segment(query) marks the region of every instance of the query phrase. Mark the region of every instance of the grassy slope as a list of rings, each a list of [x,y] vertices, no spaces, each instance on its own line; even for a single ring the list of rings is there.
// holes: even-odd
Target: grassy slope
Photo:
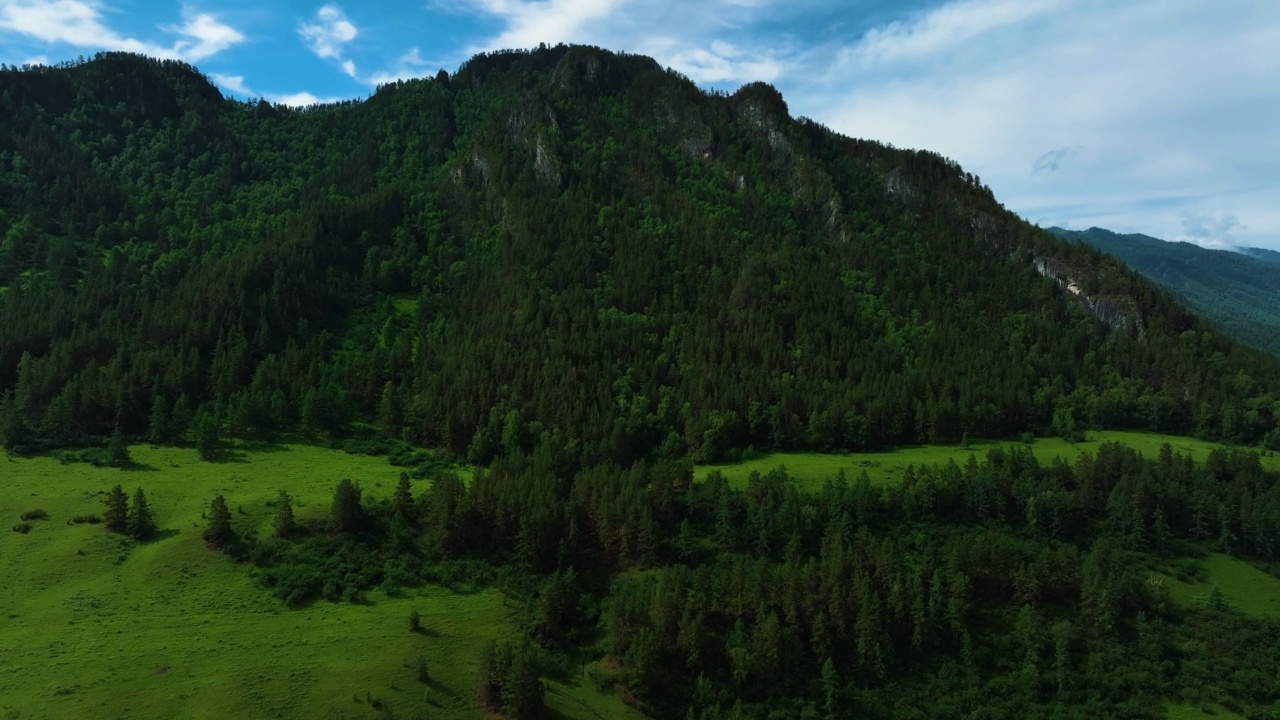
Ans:
[[[203,513],[216,493],[226,495],[238,529],[270,530],[272,511],[265,505],[282,486],[292,494],[300,517],[325,514],[334,483],[344,476],[359,481],[369,496],[389,496],[399,470],[382,460],[305,446],[281,446],[221,464],[198,463],[192,450],[133,447],[140,470],[126,471],[60,464],[52,458],[0,461],[0,519],[8,519],[0,534],[0,711],[15,718],[223,718],[227,717],[370,718],[377,712],[363,701],[366,693],[390,702],[400,716],[476,717],[470,701],[481,650],[489,640],[515,633],[514,612],[497,591],[463,595],[428,587],[392,600],[373,592],[367,605],[321,603],[290,611],[254,584],[249,570],[202,546]],[[101,493],[116,483],[145,489],[162,531],[160,540],[134,548],[97,526],[66,524],[72,515],[102,512]],[[626,710],[617,698],[598,695],[585,683],[575,688],[556,684],[547,697],[568,717],[621,717]],[[52,514],[25,536],[8,530],[20,513],[39,507]],[[424,654],[435,684],[419,684],[411,665]],[[406,617],[414,607],[422,613],[427,634],[408,633]]]
[[[814,453],[773,453],[753,460],[730,464],[697,466],[694,477],[700,481],[711,470],[719,470],[733,486],[743,487],[752,471],[767,472],[782,465],[801,487],[816,489],[843,469],[851,481],[865,470],[874,484],[897,482],[906,467],[945,464],[949,459],[963,465],[972,453],[980,459],[991,448],[1015,443],[985,441],[973,441],[968,447],[931,445],[907,447],[885,452],[838,455]],[[1037,438],[1031,447],[1041,463],[1049,463],[1057,456],[1070,461],[1082,453],[1095,451],[1103,442],[1123,442],[1149,457],[1155,457],[1163,443],[1169,443],[1175,451],[1190,454],[1202,462],[1212,450],[1224,446],[1191,438],[1140,432],[1114,431],[1089,431],[1086,442],[1072,444],[1058,438]],[[1280,456],[1262,457],[1263,467],[1280,473]]]
[[[1280,620],[1280,579],[1258,569],[1243,561],[1221,554],[1213,553],[1198,562],[1207,574],[1205,581],[1183,582],[1168,574],[1165,583],[1174,601],[1181,605],[1188,606],[1201,602],[1208,596],[1213,586],[1217,585],[1229,604],[1245,614],[1255,617]]]

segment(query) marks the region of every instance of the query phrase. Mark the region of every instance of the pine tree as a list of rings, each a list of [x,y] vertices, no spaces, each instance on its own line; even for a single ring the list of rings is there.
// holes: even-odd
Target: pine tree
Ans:
[[[295,534],[297,529],[291,499],[287,491],[281,489],[278,495],[275,525],[275,534],[281,538],[288,538]]]
[[[113,532],[125,532],[128,527],[129,514],[128,497],[120,485],[116,485],[109,492],[105,501],[106,507],[104,522],[106,528]]]
[[[127,534],[136,540],[144,540],[150,537],[155,531],[156,527],[143,490],[139,487],[135,494],[129,511],[127,523]]]
[[[414,500],[412,493],[408,473],[400,472],[398,484],[393,496],[393,510],[405,520],[409,520],[413,518]]]
[[[336,533],[343,533],[356,532],[364,527],[365,515],[361,502],[361,490],[349,479],[342,479],[336,487],[331,508],[331,529]]]
[[[153,400],[149,422],[147,440],[153,447],[161,445],[169,439],[170,425],[166,402],[162,395],[156,394]]]
[[[201,459],[207,461],[217,460],[221,453],[221,441],[218,429],[218,423],[213,413],[203,408],[197,416],[195,428],[195,443],[198,454]]]
[[[118,425],[109,441],[106,451],[106,462],[109,466],[117,468],[125,468],[130,466],[133,462],[123,433]]]
[[[209,524],[203,535],[205,541],[214,547],[222,547],[234,539],[234,532],[231,526],[231,515],[226,503],[225,498],[221,495],[217,495],[212,501],[210,509]]]

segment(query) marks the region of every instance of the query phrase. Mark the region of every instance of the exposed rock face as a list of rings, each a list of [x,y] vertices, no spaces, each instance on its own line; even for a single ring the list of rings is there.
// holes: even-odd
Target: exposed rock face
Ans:
[[[1085,289],[1087,285],[1083,277],[1055,259],[1042,257],[1034,259],[1034,266],[1040,274],[1053,279],[1060,288],[1089,312],[1110,327],[1122,330],[1132,330],[1141,335],[1144,331],[1142,319],[1132,298],[1097,295],[1090,294]]]

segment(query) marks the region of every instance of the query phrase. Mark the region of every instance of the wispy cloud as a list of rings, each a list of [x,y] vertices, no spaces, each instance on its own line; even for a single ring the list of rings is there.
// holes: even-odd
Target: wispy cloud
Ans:
[[[311,20],[300,23],[298,33],[308,48],[319,57],[337,62],[345,74],[354,78],[358,73],[354,62],[344,57],[345,47],[358,36],[359,30],[347,17],[341,7],[336,4],[329,4],[321,7]]]
[[[1056,172],[1064,160],[1078,153],[1079,149],[1074,147],[1064,147],[1051,150],[1040,155],[1034,162],[1031,175],[1035,175],[1045,172]]]
[[[233,93],[244,96],[252,96],[254,93],[249,89],[245,83],[244,77],[239,75],[227,75],[216,73],[211,73],[210,77],[219,86]]]
[[[0,0],[0,28],[44,43],[63,43],[77,48],[119,50],[141,53],[157,57],[193,61],[206,59],[245,40],[242,33],[219,20],[215,15],[184,10],[182,24],[160,26],[161,32],[179,36],[168,45],[124,35],[110,27],[103,19],[104,6],[93,0]]]
[[[1182,212],[1181,219],[1183,234],[1172,239],[1183,240],[1214,249],[1231,249],[1239,246],[1236,235],[1248,229],[1236,216],[1228,213],[1206,213]]]
[[[365,82],[373,87],[402,80],[425,76],[442,67],[447,63],[423,59],[419,47],[413,47],[407,52],[400,56],[396,62],[387,69],[377,72],[366,78]]]

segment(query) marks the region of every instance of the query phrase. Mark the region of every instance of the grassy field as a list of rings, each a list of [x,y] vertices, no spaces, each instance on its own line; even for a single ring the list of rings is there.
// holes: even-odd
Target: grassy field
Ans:
[[[988,450],[997,446],[1012,446],[1020,444],[1002,441],[972,441],[967,448],[956,445],[931,445],[906,447],[886,452],[842,454],[798,453],[772,453],[753,460],[729,464],[696,466],[695,479],[700,480],[713,470],[719,470],[733,486],[744,487],[751,472],[758,471],[763,474],[784,465],[789,474],[802,487],[816,489],[843,469],[851,481],[865,470],[874,485],[898,482],[905,467],[945,464],[949,459],[963,465],[971,454],[982,460]],[[1049,463],[1057,456],[1071,462],[1082,453],[1095,451],[1104,442],[1123,442],[1149,457],[1155,457],[1163,443],[1169,443],[1174,450],[1203,461],[1211,451],[1224,446],[1192,438],[1141,432],[1113,431],[1090,431],[1085,442],[1069,443],[1059,438],[1039,438],[1030,446],[1041,463]],[[1262,457],[1263,467],[1280,473],[1280,456]]]
[[[478,659],[486,642],[515,634],[513,605],[495,590],[467,595],[427,586],[393,599],[373,591],[364,605],[320,603],[292,611],[255,585],[249,569],[203,547],[204,512],[215,494],[225,494],[238,530],[269,531],[273,512],[266,504],[283,487],[293,495],[299,517],[325,515],[336,481],[346,476],[361,483],[367,496],[389,496],[400,470],[380,459],[300,445],[282,445],[215,464],[197,462],[194,450],[132,447],[139,468],[125,471],[78,464],[64,465],[54,458],[0,460],[0,513],[9,523],[0,528],[0,714],[4,718],[377,718],[374,698],[393,707],[398,717],[471,718]],[[161,529],[159,540],[135,546],[93,525],[68,525],[74,515],[102,512],[102,493],[118,482],[131,492],[143,486]],[[630,713],[617,697],[603,696],[585,682],[573,686],[549,682],[548,703],[564,718],[624,717]],[[23,512],[39,508],[51,514],[24,535],[9,530]],[[407,616],[415,608],[422,614],[425,633],[409,633]],[[432,683],[420,684],[414,668],[420,655],[426,659]]]
[[[1192,582],[1184,582],[1177,579],[1171,569],[1165,573],[1165,585],[1174,601],[1183,606],[1188,606],[1203,602],[1208,596],[1213,586],[1217,586],[1228,603],[1243,613],[1254,617],[1280,619],[1280,579],[1258,569],[1243,561],[1224,555],[1215,553],[1197,561],[1204,572],[1203,578]]]

